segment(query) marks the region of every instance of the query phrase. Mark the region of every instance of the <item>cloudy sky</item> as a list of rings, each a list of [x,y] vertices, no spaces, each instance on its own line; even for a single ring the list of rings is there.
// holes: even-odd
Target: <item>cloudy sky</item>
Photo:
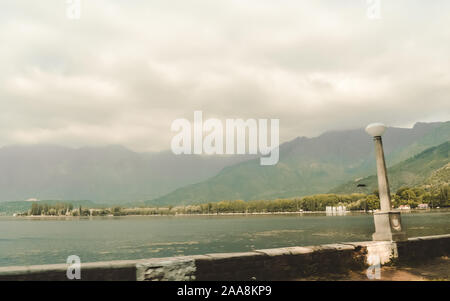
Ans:
[[[66,17],[66,0],[27,1],[2,0],[0,8],[0,145],[46,143],[76,147],[92,145],[121,144],[137,151],[157,151],[167,149],[174,134],[169,129],[175,118],[193,119],[193,110],[202,110],[205,118],[279,118],[281,142],[300,136],[314,136],[331,129],[360,128],[373,121],[381,121],[389,125],[407,127],[418,121],[450,121],[450,1],[381,0],[381,20],[368,19],[366,0],[319,1],[281,0],[192,0],[129,1],[82,0],[81,19],[75,20]]]

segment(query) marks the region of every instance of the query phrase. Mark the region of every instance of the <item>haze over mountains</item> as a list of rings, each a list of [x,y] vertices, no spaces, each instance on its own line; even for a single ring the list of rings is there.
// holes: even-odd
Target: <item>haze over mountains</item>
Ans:
[[[149,204],[187,204],[239,199],[246,200],[283,198],[329,192],[332,188],[357,178],[370,175],[376,173],[374,147],[370,137],[362,129],[334,132],[328,132],[318,137],[312,138],[299,138],[281,145],[280,150],[280,162],[274,166],[260,166],[257,160],[246,161],[223,169],[218,175],[204,182],[181,188],[163,197],[149,202]],[[386,157],[388,166],[398,163],[430,147],[438,145],[450,140],[450,122],[443,123],[417,123],[412,129],[402,128],[388,128],[383,138]]]
[[[137,153],[120,146],[98,147],[74,149],[52,145],[18,146],[4,147],[0,149],[0,201],[18,201],[30,198],[61,200],[88,200],[104,203],[110,202],[125,203],[147,199],[147,205],[187,204],[238,199],[248,200],[255,199],[268,199],[297,196],[328,192],[332,188],[359,177],[369,176],[375,173],[373,143],[363,129],[336,132],[328,132],[314,138],[300,137],[280,145],[280,162],[274,166],[259,166],[259,160],[253,157],[240,155],[227,157],[186,155],[176,156],[169,152],[155,153]],[[417,123],[412,129],[398,128],[389,128],[383,138],[388,166],[398,163],[429,148],[450,140],[450,122],[443,123]]]
[[[204,180],[220,171],[223,167],[250,158],[249,156],[200,156],[196,155],[176,156],[170,152],[152,153],[137,153],[120,146],[94,147],[74,149],[65,147],[50,145],[37,145],[33,146],[12,146],[0,148],[0,201],[15,201],[36,198],[42,200],[90,200],[104,203],[113,202],[127,202],[152,199],[179,187]]]

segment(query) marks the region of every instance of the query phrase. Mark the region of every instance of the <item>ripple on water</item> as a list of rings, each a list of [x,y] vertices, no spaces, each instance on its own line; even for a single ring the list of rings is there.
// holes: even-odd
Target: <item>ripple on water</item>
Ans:
[[[252,233],[246,233],[247,235],[252,236],[272,236],[276,236],[284,234],[290,234],[301,233],[305,231],[303,230],[269,230],[271,231],[267,231]]]

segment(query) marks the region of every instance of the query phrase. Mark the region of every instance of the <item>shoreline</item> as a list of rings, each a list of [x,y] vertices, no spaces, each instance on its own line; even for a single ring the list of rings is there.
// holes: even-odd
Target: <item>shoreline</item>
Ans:
[[[142,215],[130,214],[120,215],[116,216],[112,215],[79,216],[51,215],[29,215],[25,216],[19,215],[15,216],[9,215],[4,215],[9,217],[26,218],[43,218],[41,217],[50,218],[80,218],[101,217],[105,218],[122,217],[166,217],[189,216],[244,216],[267,215],[291,215],[314,214],[326,214],[326,211],[306,211],[302,212],[262,212],[244,213],[240,212],[230,213],[187,213],[165,214],[147,214]],[[341,214],[336,214],[333,216],[341,215],[345,215],[349,213],[365,213],[363,212],[353,211],[349,211]],[[366,213],[372,213],[371,211]]]
[[[213,213],[186,213],[164,214],[159,214],[137,215],[132,214],[128,215],[127,214],[114,216],[115,215],[93,215],[87,216],[43,215],[28,215],[24,216],[20,215],[3,215],[3,217],[30,218],[63,218],[76,219],[85,218],[100,217],[104,218],[127,217],[171,217],[208,216],[256,216],[279,215],[300,215],[307,214],[305,215],[316,214],[322,214],[326,216],[343,216],[355,213],[360,214],[369,214],[371,215],[378,211],[369,211],[357,210],[355,211],[347,211],[340,213],[328,213],[328,215],[326,211],[307,211],[285,212],[251,212]],[[441,208],[439,209],[427,209],[405,210],[395,210],[403,213],[421,213],[435,211],[448,211],[448,208]]]

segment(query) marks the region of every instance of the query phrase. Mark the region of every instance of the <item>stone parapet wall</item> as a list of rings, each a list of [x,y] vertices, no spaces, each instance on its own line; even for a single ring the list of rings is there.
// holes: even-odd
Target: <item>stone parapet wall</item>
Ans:
[[[87,280],[176,281],[209,280],[288,280],[310,276],[343,273],[351,270],[360,271],[377,262],[385,265],[394,259],[399,261],[422,260],[450,254],[450,235],[412,238],[403,242],[354,242],[301,247],[291,247],[259,250],[237,253],[222,253],[188,256],[135,260],[81,263],[81,280]],[[68,264],[57,264],[53,265],[45,265],[10,267],[0,267],[0,280],[68,280],[66,276]]]

